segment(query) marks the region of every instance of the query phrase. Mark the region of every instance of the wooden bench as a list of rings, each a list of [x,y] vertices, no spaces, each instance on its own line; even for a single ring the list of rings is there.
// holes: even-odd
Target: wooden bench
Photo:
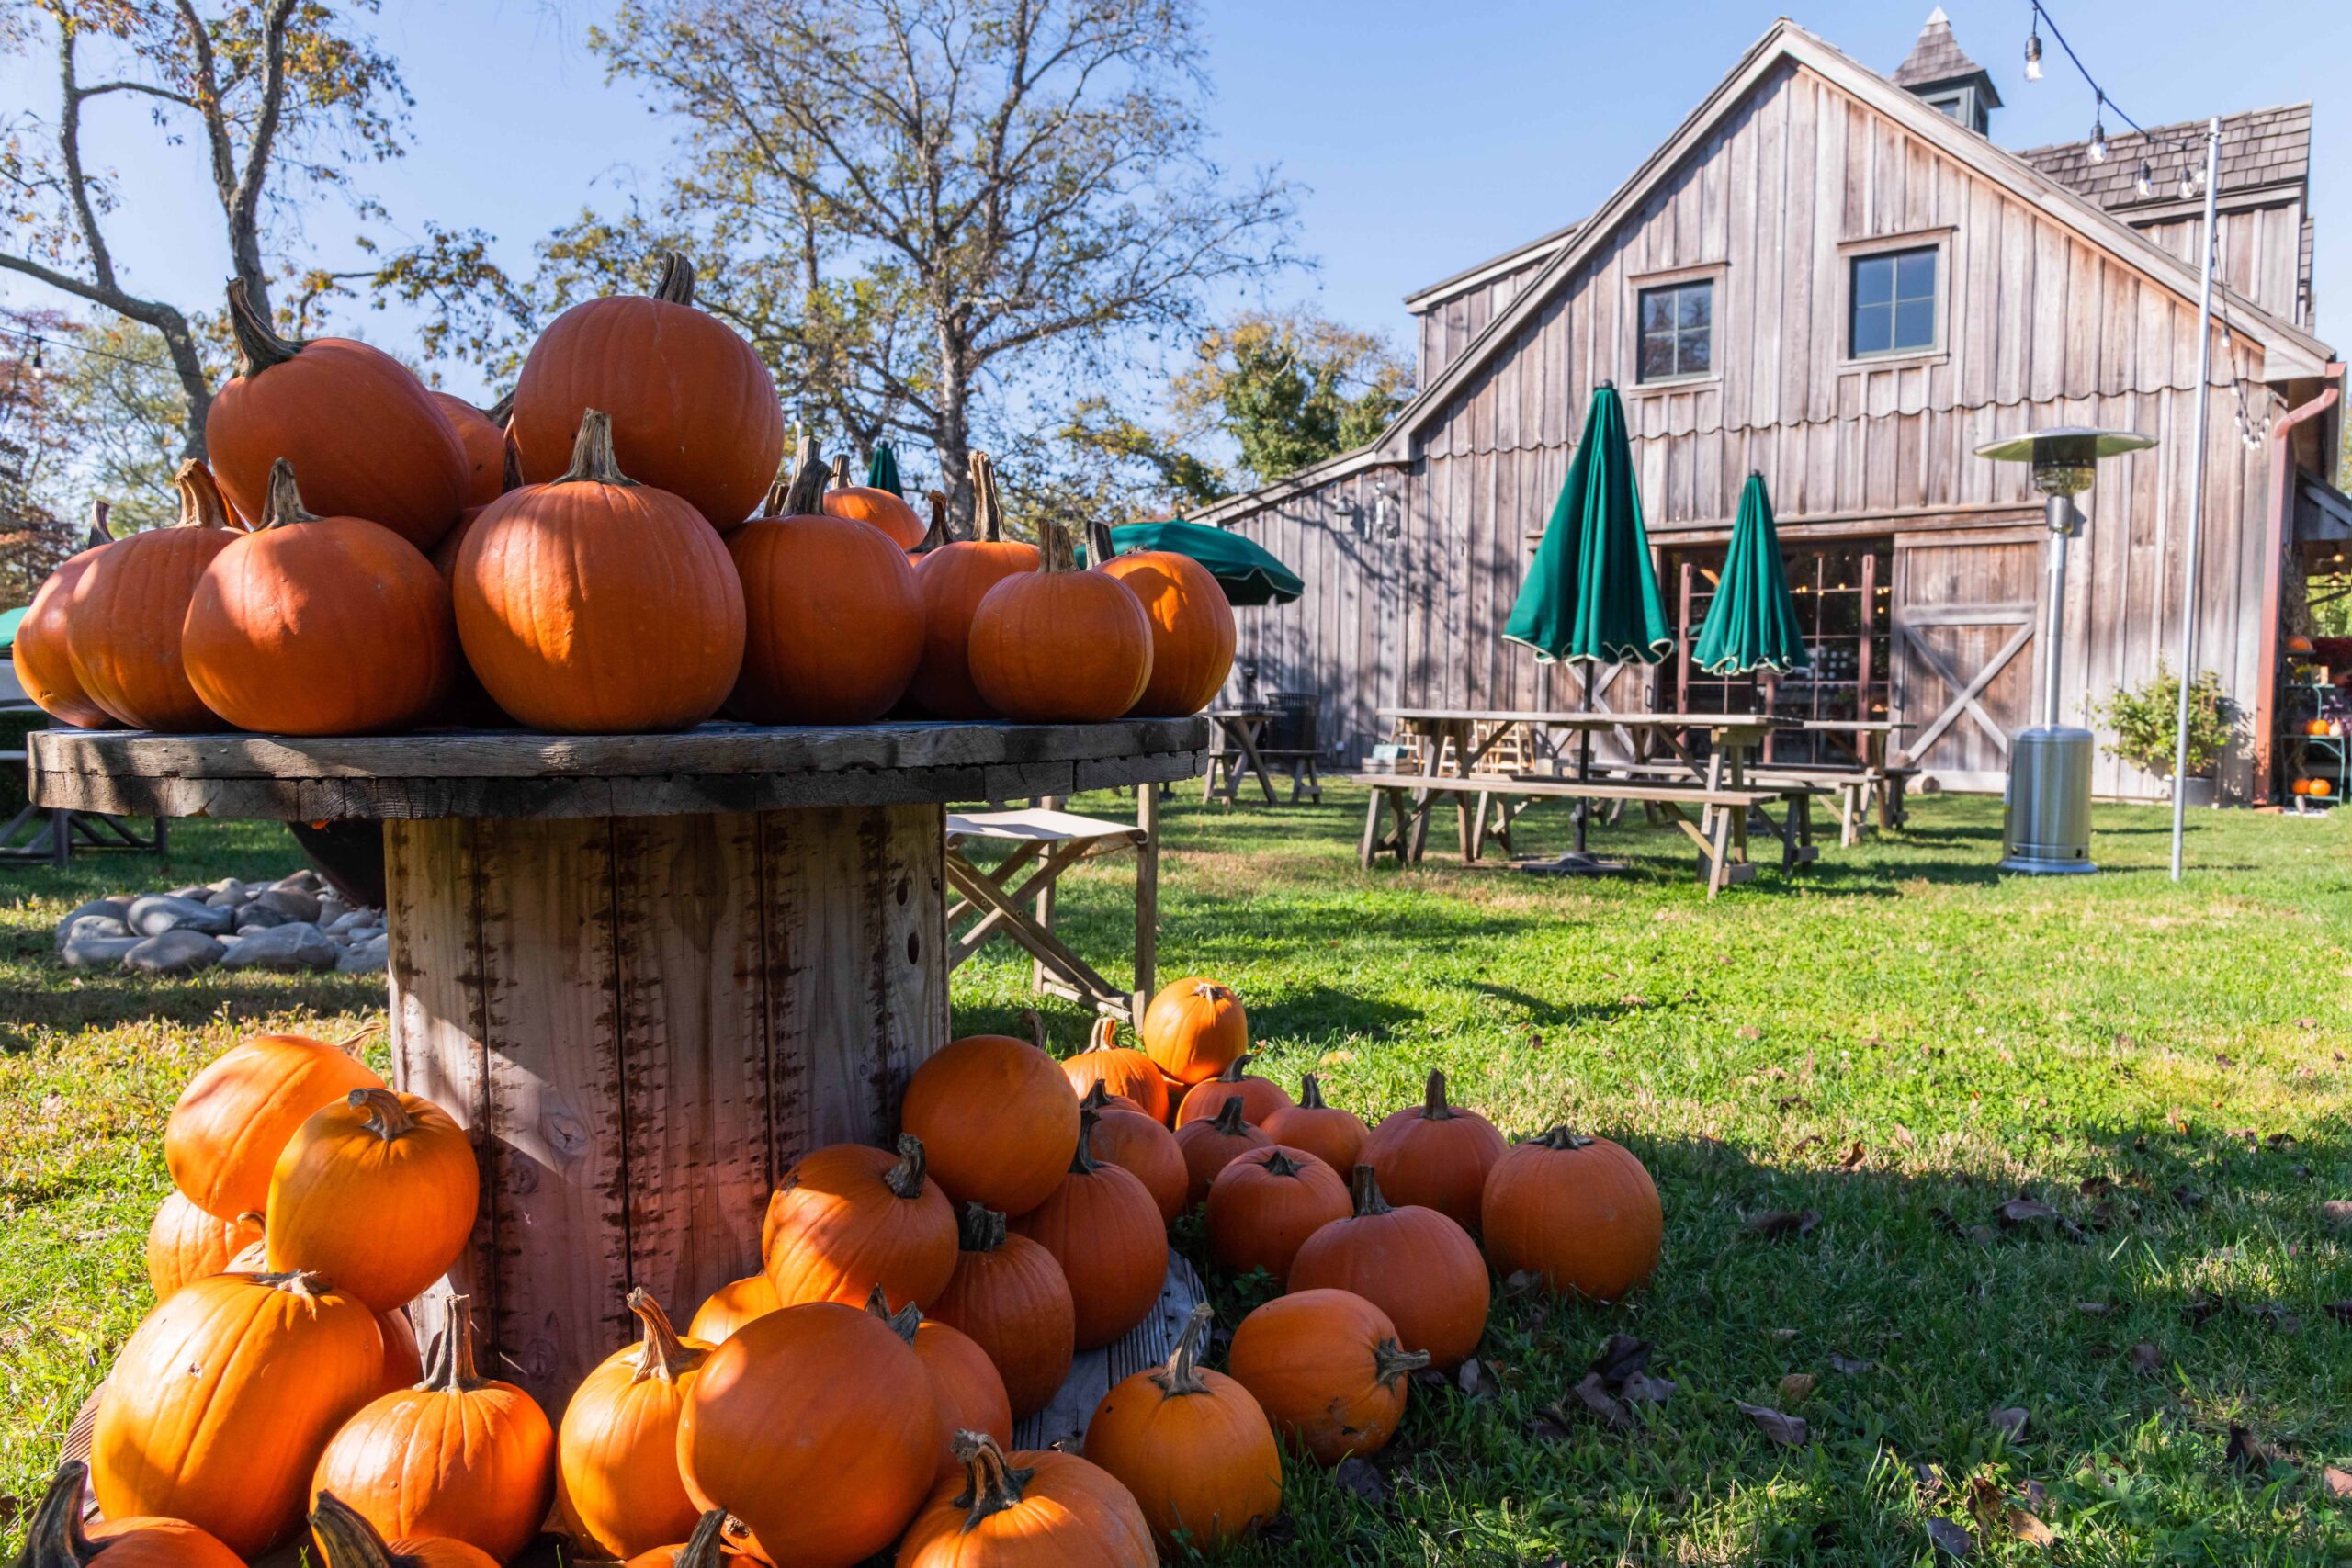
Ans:
[[[1297,804],[1304,794],[1312,803],[1320,804],[1321,789],[1318,773],[1318,753],[1310,750],[1271,749],[1261,747],[1258,754],[1270,772],[1287,774],[1290,781],[1289,804]]]
[[[1753,784],[1809,789],[1824,795],[1836,795],[1841,848],[1859,844],[1872,804],[1876,803],[1879,829],[1887,831],[1908,818],[1903,801],[1908,784],[1919,770],[1910,766],[1877,767],[1827,763],[1750,763],[1744,769],[1744,780]],[[1685,769],[1659,763],[1611,764],[1606,771],[1611,776],[1650,781],[1667,781],[1688,778]]]

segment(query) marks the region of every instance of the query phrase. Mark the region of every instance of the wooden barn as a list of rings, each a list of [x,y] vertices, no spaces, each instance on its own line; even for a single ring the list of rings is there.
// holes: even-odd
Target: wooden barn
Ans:
[[[2178,634],[2197,360],[2199,199],[2181,196],[2181,152],[2119,135],[2102,163],[2080,144],[2009,152],[1986,136],[1999,96],[1938,11],[1900,68],[1882,76],[1787,20],[1774,25],[1664,144],[1591,216],[1412,294],[1422,389],[1376,442],[1198,514],[1257,538],[1306,580],[1297,603],[1244,613],[1241,655],[1260,691],[1317,694],[1324,748],[1354,761],[1385,734],[1381,706],[1570,706],[1577,685],[1498,636],[1566,468],[1591,389],[1612,380],[1625,397],[1648,525],[1670,614],[1695,633],[1747,472],[1760,470],[1772,496],[1815,667],[1766,693],[1706,678],[1681,658],[1601,687],[1606,705],[1898,718],[1913,761],[1943,788],[2000,788],[2010,734],[2031,722],[2040,661],[2042,509],[2023,468],[1974,457],[1977,446],[2039,427],[2082,423],[2139,430],[2159,445],[2102,466],[2067,586],[2064,712],[2077,723],[2118,687],[2144,682]],[[2224,123],[2219,240],[2228,334],[2216,328],[2198,651],[2247,715],[2221,783],[2234,800],[2270,793],[2283,597],[2301,583],[2297,529],[2339,527],[2352,508],[2332,487],[2341,366],[2312,329],[2308,105],[2232,115]],[[2101,756],[2096,787],[2110,796],[2154,796],[2163,782]],[[2196,139],[2202,123],[2152,132]]]

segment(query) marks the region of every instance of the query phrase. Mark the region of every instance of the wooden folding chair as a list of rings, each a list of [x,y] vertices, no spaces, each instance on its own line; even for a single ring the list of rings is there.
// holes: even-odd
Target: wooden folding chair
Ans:
[[[1007,937],[1031,954],[1033,985],[1037,990],[1079,1000],[1103,1013],[1135,1022],[1153,994],[1156,963],[1158,790],[1147,785],[1137,791],[1137,821],[1124,823],[1067,812],[1051,797],[1030,808],[947,815],[945,870],[958,899],[947,909],[951,972],[994,937]],[[1078,863],[1133,850],[1137,859],[1134,987],[1122,990],[1067,945],[1053,930],[1054,888],[1061,876]],[[984,844],[1010,852],[987,864],[972,858],[971,852]]]

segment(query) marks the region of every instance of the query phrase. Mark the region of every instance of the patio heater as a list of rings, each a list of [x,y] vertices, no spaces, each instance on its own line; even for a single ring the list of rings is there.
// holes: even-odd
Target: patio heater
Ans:
[[[2154,439],[2132,432],[2062,427],[1980,446],[1976,455],[1996,460],[2030,462],[2034,488],[2045,496],[2048,530],[2041,722],[2012,737],[2005,815],[2005,854],[2000,869],[2032,874],[2081,874],[2096,871],[2088,852],[2094,736],[2089,730],[2060,723],[2061,662],[2068,542],[2081,534],[2084,519],[2073,498],[2091,488],[2097,460],[2154,446]]]

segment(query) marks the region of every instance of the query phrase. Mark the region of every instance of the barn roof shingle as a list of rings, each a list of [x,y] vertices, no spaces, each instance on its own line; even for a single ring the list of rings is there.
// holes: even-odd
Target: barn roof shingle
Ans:
[[[2189,121],[2151,128],[2145,135],[2127,130],[2109,137],[2109,159],[2097,164],[2089,160],[2087,141],[2021,150],[2014,155],[2100,207],[2111,210],[2142,204],[2157,205],[2176,200],[2179,164],[2184,159],[2201,167],[2204,122]],[[2222,117],[2220,188],[2222,195],[2267,186],[2305,183],[2309,178],[2312,105],[2308,102],[2239,112]],[[2140,197],[2135,187],[2138,166],[2144,158],[2154,163],[2157,186],[2153,197]]]

